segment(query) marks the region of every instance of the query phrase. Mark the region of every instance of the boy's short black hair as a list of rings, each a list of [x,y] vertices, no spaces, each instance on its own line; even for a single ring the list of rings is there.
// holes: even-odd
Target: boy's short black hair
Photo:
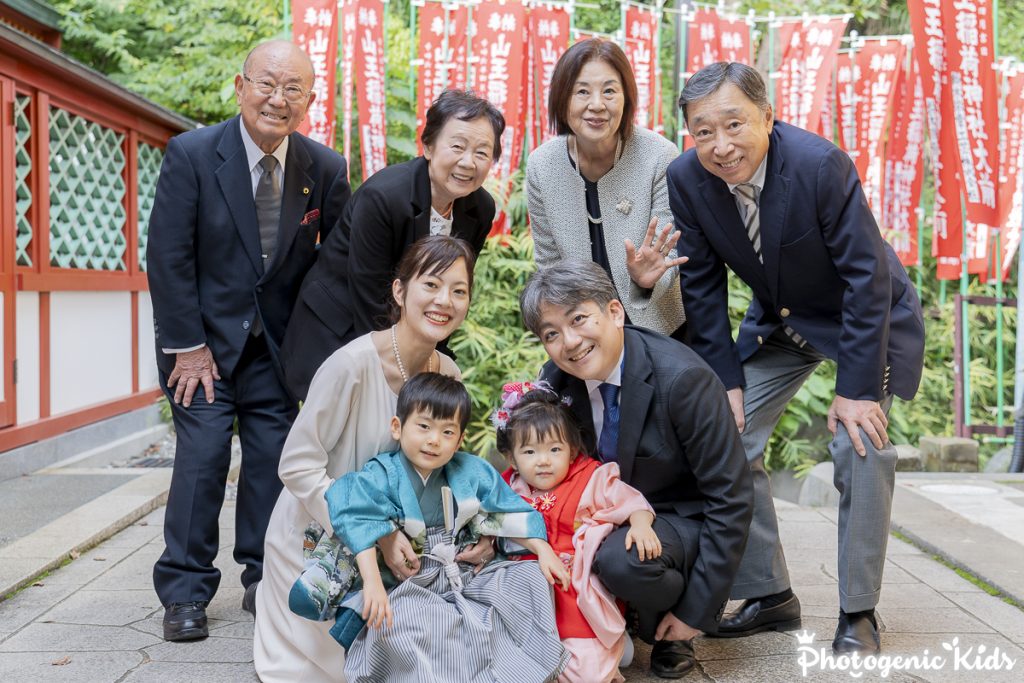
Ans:
[[[464,432],[470,420],[471,400],[468,391],[461,382],[451,377],[437,373],[427,372],[415,375],[406,382],[399,393],[396,413],[400,423],[404,423],[408,416],[415,411],[421,411],[428,414],[434,419],[458,419],[461,431]]]

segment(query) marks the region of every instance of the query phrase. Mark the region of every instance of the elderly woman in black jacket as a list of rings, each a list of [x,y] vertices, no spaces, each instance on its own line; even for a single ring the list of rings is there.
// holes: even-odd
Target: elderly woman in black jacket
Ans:
[[[281,357],[289,390],[299,399],[304,399],[315,371],[331,353],[356,337],[388,326],[387,303],[395,268],[408,246],[429,234],[447,234],[467,240],[478,255],[494,220],[495,202],[482,186],[493,164],[499,159],[505,122],[500,112],[490,102],[464,90],[445,90],[428,110],[422,135],[423,155],[407,162],[386,167],[365,181],[348,202],[338,224],[320,248],[317,260],[304,279],[282,346]]]

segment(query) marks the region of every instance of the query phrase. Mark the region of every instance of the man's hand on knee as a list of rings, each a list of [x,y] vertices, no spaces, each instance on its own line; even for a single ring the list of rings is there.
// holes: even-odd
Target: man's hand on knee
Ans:
[[[701,631],[693,628],[679,619],[672,613],[668,611],[661,620],[655,632],[655,639],[659,641],[664,640],[673,641],[680,640],[689,641],[701,634]]]
[[[742,387],[727,390],[727,395],[730,406],[738,430],[741,434],[745,426],[744,399]]]
[[[838,423],[842,422],[857,453],[861,456],[866,456],[866,449],[860,436],[859,430],[863,430],[877,450],[883,448],[888,441],[887,431],[888,421],[885,413],[878,402],[870,400],[859,400],[849,399],[836,395],[828,411],[828,427],[833,436],[837,434]]]
[[[198,386],[202,384],[207,402],[212,404],[215,400],[214,389],[214,380],[221,380],[216,363],[208,346],[204,346],[195,350],[176,354],[175,365],[167,380],[167,387],[174,390],[174,401],[188,408],[191,404],[193,396]]]

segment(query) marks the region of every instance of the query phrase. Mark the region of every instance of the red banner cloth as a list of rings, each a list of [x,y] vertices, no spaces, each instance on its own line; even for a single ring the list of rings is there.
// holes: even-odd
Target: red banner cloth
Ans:
[[[387,165],[386,159],[385,64],[383,27],[384,23],[384,5],[382,0],[358,0],[356,38],[357,95],[363,181]]]
[[[858,133],[856,115],[856,83],[859,79],[859,67],[855,59],[855,54],[853,50],[840,52],[837,56],[835,76],[835,105],[837,114],[838,136],[838,146],[849,154],[856,161],[855,157],[858,147]]]
[[[890,243],[904,266],[920,265],[918,245],[918,214],[923,176],[925,108],[921,81],[914,68],[915,59],[909,59],[909,68],[901,71],[896,84],[894,111],[885,163],[882,219],[880,223],[883,235]]]
[[[960,172],[960,188],[964,199],[967,219],[968,273],[984,273],[987,268],[989,234],[998,223],[997,201],[998,131],[998,94],[994,64],[995,55],[991,9],[989,0],[942,0],[942,14],[945,28],[948,82],[947,91],[951,96],[953,115],[952,122],[956,135]]]
[[[540,5],[533,8],[530,13],[530,30],[533,68],[532,75],[532,91],[535,103],[536,131],[535,144],[541,144],[555,135],[548,127],[548,104],[552,74],[558,60],[568,47],[570,20],[568,12],[562,7],[547,7]]]
[[[736,19],[719,17],[719,56],[721,61],[746,63],[751,64],[751,52],[750,27],[744,19]]]
[[[1006,133],[1000,146],[999,208],[1000,250],[998,267],[1000,275],[1004,280],[1009,277],[1014,255],[1019,247],[1022,223],[1022,169],[1024,165],[1024,72],[1016,71],[1007,74],[1004,80],[1006,123],[1003,129]]]
[[[427,1],[418,11],[419,38],[418,43],[418,58],[420,62],[417,80],[417,144],[422,154],[422,147],[419,142],[425,122],[426,111],[446,87],[465,89],[467,76],[467,40],[468,15],[465,5],[447,9],[442,3]]]
[[[957,170],[956,136],[952,125],[953,109],[948,93],[944,93],[944,82],[948,82],[942,8],[942,0],[908,0],[907,6],[914,40],[914,50],[922,84],[929,135],[929,152],[934,175],[935,199],[933,210],[932,255],[936,257],[936,277],[941,280],[959,279],[961,272],[962,235],[963,228]]]
[[[902,72],[907,48],[899,41],[867,40],[855,57],[859,70],[859,78],[856,83],[857,101],[857,128],[860,133],[858,137],[857,153],[854,159],[869,205],[880,224],[882,216],[882,176],[884,161],[884,148],[897,77]]]
[[[693,19],[688,22],[686,70],[692,74],[709,65],[721,61],[720,56],[720,21],[717,11],[712,8],[697,8],[694,13]]]
[[[343,57],[342,70],[341,102],[342,114],[343,153],[346,159],[351,161],[351,131],[353,104],[353,91],[356,36],[356,25],[358,6],[358,0],[342,0],[339,4],[340,19],[342,30],[341,34],[342,52]],[[351,162],[348,168],[351,173]]]
[[[338,44],[337,33],[337,0],[296,0],[292,5],[292,28],[293,42],[302,48],[310,57],[314,72],[313,90],[315,98],[298,130],[312,139],[333,148],[335,137],[335,83]]]
[[[660,69],[657,58],[657,40],[660,23],[660,16],[656,10],[629,5],[624,14],[625,52],[633,68],[638,90],[638,99],[635,118],[635,124],[655,130],[661,125],[660,114]]]
[[[778,34],[783,50],[779,70],[778,104],[776,108],[777,118],[810,131],[820,131],[820,119],[839,45],[846,26],[846,18],[787,22],[780,26]]]

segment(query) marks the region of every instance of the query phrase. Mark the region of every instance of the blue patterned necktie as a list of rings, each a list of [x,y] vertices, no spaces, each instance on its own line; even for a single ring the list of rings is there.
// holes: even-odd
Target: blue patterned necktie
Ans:
[[[610,383],[602,383],[599,388],[604,405],[602,430],[598,445],[599,456],[603,462],[617,461],[617,447],[620,412],[618,402],[620,387]]]

